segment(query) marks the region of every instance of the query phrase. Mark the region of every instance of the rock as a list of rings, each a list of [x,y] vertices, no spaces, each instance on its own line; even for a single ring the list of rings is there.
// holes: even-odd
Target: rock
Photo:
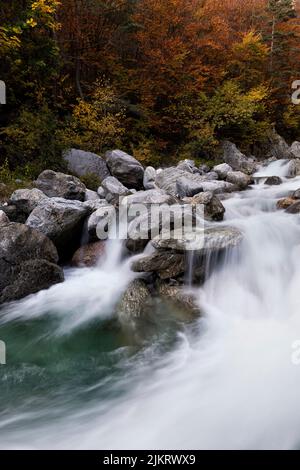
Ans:
[[[114,204],[118,205],[121,197],[124,197],[131,194],[129,189],[124,186],[120,181],[114,177],[107,177],[102,183],[102,187],[104,190],[105,197],[108,203]]]
[[[67,162],[69,171],[79,176],[95,175],[101,181],[110,175],[110,173],[105,160],[98,155],[90,152],[86,152],[81,150],[75,149],[71,149],[64,153],[63,158]]]
[[[112,151],[106,152],[105,157],[106,162],[112,176],[116,178],[124,185],[128,188],[141,189],[143,188],[143,184],[144,170],[142,165],[133,157],[122,151],[118,150],[114,150]]]
[[[16,223],[9,223],[0,226],[0,303],[15,300],[49,287],[54,284],[63,280],[63,272],[61,268],[57,266],[58,256],[56,248],[50,240],[41,233],[22,224]]]
[[[6,214],[3,210],[0,210],[0,225],[3,225],[9,223],[10,221]]]
[[[300,187],[299,189],[293,192],[291,197],[298,200],[299,198],[300,200]]]
[[[295,141],[295,143],[294,141],[290,148],[290,151],[294,157],[300,159],[300,143],[299,141]]]
[[[100,199],[105,199],[105,191],[103,187],[101,186],[100,186],[97,191],[97,193]]]
[[[129,321],[143,317],[147,311],[147,307],[149,307],[151,303],[152,298],[149,289],[144,281],[140,279],[136,279],[130,283],[122,297],[117,308],[119,318],[122,322],[126,323]]]
[[[90,211],[91,212],[95,212],[95,211],[104,207],[106,207],[109,205],[105,199],[99,199],[95,200],[86,201],[83,203],[85,207],[87,207]]]
[[[256,166],[253,160],[249,159],[243,154],[240,151],[236,146],[236,145],[226,140],[223,144],[223,158],[224,162],[231,166],[234,171],[240,171],[249,175],[253,174],[256,168]]]
[[[75,267],[92,267],[98,264],[100,258],[104,256],[106,251],[106,243],[103,241],[99,241],[97,242],[88,244],[81,247],[77,250],[73,256],[71,261],[71,265]]]
[[[238,190],[237,186],[231,183],[224,181],[207,181],[203,182],[202,187],[203,192],[211,192],[214,194],[222,194],[228,192],[230,193]]]
[[[199,166],[199,170],[201,174],[205,174],[210,172],[210,168],[207,164],[203,164]]]
[[[18,220],[25,222],[29,215],[35,208],[40,202],[48,198],[43,192],[36,188],[31,190],[27,189],[20,189],[15,191],[11,196],[9,201],[9,205],[15,206],[17,212],[17,216]]]
[[[270,186],[274,185],[278,185],[282,184],[282,179],[280,177],[276,176],[271,176],[273,177],[268,177],[266,181],[265,180],[265,184]]]
[[[178,191],[177,182],[182,178],[186,178],[182,181],[182,185],[186,184],[190,185],[194,185],[203,182],[205,178],[202,176],[197,174],[193,174],[187,171],[185,171],[176,167],[170,167],[157,172],[156,180],[156,184],[159,188],[172,195],[177,197]]]
[[[155,179],[156,181],[156,170],[152,167],[148,166],[145,170],[143,178],[143,185],[145,190],[149,190],[158,188],[156,186]]]
[[[204,205],[204,212],[206,220],[218,221],[222,221],[224,217],[225,212],[225,208],[221,202],[219,198],[210,192],[204,192],[206,193],[201,193],[195,196],[188,201],[192,204]]]
[[[242,190],[246,189],[249,185],[253,184],[254,182],[253,178],[246,174],[240,171],[233,171],[227,173],[226,181],[233,184],[239,188],[241,190]]]
[[[177,168],[181,170],[186,171],[193,174],[194,173],[199,173],[199,169],[196,166],[194,161],[193,160],[185,159],[187,160],[180,161],[177,166]]]
[[[95,191],[94,191],[87,189],[85,194],[85,198],[84,200],[85,202],[90,201],[99,200],[99,196],[97,192]]]
[[[220,227],[207,228],[201,233],[199,233],[199,237],[190,239],[187,237],[176,237],[175,233],[171,233],[171,238],[167,239],[159,237],[154,238],[151,242],[154,248],[158,250],[171,250],[175,252],[183,253],[191,250],[200,254],[212,254],[239,246],[243,239],[243,235],[241,231],[235,227],[224,226]]]
[[[61,259],[66,259],[74,253],[80,242],[84,220],[90,212],[89,208],[79,201],[66,200],[61,198],[50,198],[41,202],[32,212],[26,222],[26,225],[39,231],[51,239],[57,248]]]
[[[106,234],[111,223],[115,220],[116,214],[115,208],[108,203],[91,214],[87,221],[87,229],[88,233],[89,241],[96,241],[100,239],[103,240],[101,237],[101,233]]]
[[[222,163],[224,164],[220,164],[214,167],[213,170],[218,175],[219,179],[224,180],[226,179],[228,173],[233,171],[232,167],[226,163]]]
[[[288,175],[288,176],[293,177],[299,176],[300,174],[300,159],[296,158],[292,160],[291,160],[289,164]]]
[[[170,205],[176,203],[176,198],[168,194],[164,191],[159,189],[151,189],[153,190],[139,191],[132,195],[127,196],[122,199],[122,206],[126,205],[129,207],[134,204],[142,204],[147,206],[150,205],[160,205],[165,204]]]
[[[179,198],[191,197],[200,192],[203,191],[202,186],[203,182],[202,178],[200,182],[193,181],[186,177],[180,177],[177,181],[176,188],[176,192]]]
[[[166,301],[172,305],[176,309],[182,309],[193,317],[196,315],[200,315],[201,313],[200,309],[196,301],[195,295],[187,291],[183,286],[175,285],[170,285],[169,283],[162,281],[158,282],[157,290],[160,298]]]
[[[219,179],[218,173],[214,171],[211,171],[205,174],[205,181],[215,181]]]
[[[74,200],[85,201],[86,186],[77,178],[73,176],[57,172],[50,170],[45,170],[40,174],[38,178],[34,183],[36,187],[49,197],[59,197],[70,200]]]
[[[294,157],[289,146],[283,138],[277,133],[275,129],[273,129],[267,132],[264,140],[256,144],[254,150],[255,158],[256,156],[259,160],[264,159],[274,158],[277,160],[294,158]]]
[[[277,208],[280,209],[286,209],[293,205],[296,201],[297,202],[294,198],[290,197],[288,197],[283,199],[282,199],[277,202]]]
[[[296,214],[300,213],[300,201],[297,201],[286,209],[286,212],[290,214]]]
[[[161,279],[168,279],[172,278],[184,273],[186,268],[184,255],[179,253],[174,253],[170,251],[158,251],[149,256],[145,256],[133,262],[132,266],[132,270],[139,273],[146,272],[156,272]]]

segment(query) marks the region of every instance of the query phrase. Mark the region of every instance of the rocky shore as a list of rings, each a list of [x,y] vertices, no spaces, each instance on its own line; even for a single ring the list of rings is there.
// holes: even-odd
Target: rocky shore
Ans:
[[[191,160],[185,160],[172,167],[156,169],[149,167],[145,168],[133,157],[119,150],[110,151],[103,156],[73,149],[63,155],[71,175],[48,170],[42,172],[34,183],[33,189],[19,189],[12,194],[7,202],[0,207],[0,303],[17,300],[64,281],[63,266],[68,265],[79,268],[96,266],[106,256],[109,249],[109,242],[98,238],[97,231],[99,224],[105,225],[110,216],[117,213],[124,204],[128,209],[138,203],[149,208],[149,212],[135,216],[130,221],[128,235],[124,242],[123,257],[132,257],[131,269],[139,276],[129,286],[119,304],[120,317],[125,321],[129,317],[139,317],[153,298],[158,296],[168,302],[175,303],[194,315],[200,313],[191,294],[185,290],[191,251],[193,255],[193,262],[188,283],[199,285],[209,276],[208,264],[213,258],[216,263],[225,251],[238,249],[243,240],[243,232],[224,222],[225,207],[222,202],[235,193],[248,189],[257,182],[255,175],[258,168],[278,159],[288,160],[288,174],[290,178],[300,174],[300,142],[295,142],[290,148],[281,137],[277,136],[265,153],[265,160],[243,155],[233,143],[224,141],[221,162],[212,168],[203,165],[199,167]],[[196,246],[191,250],[185,238],[163,238],[159,236],[164,229],[161,219],[150,219],[150,209],[154,205],[162,211],[172,207],[172,223],[174,227],[182,216],[181,207],[192,209],[203,204],[205,229],[201,246]],[[300,194],[298,189],[279,201],[277,208],[292,214],[300,212]],[[151,230],[156,230],[157,236],[151,239],[143,237],[131,237],[131,228],[141,224],[149,218]],[[78,177],[94,174],[102,182],[97,191],[93,191],[85,186]],[[281,185],[281,178],[271,174],[264,177],[264,185]]]

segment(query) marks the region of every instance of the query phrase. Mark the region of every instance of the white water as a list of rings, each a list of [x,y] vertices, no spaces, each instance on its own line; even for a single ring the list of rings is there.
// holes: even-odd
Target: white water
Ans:
[[[239,227],[245,235],[243,246],[238,254],[233,253],[198,293],[199,302],[205,313],[196,330],[180,334],[177,349],[149,364],[144,355],[132,372],[122,379],[128,385],[127,392],[118,398],[86,405],[52,424],[46,422],[38,427],[16,428],[13,434],[1,439],[0,447],[52,448],[157,449],[169,448],[180,449],[283,449],[300,447],[300,367],[292,363],[292,345],[300,336],[300,216],[287,214],[275,209],[277,199],[300,187],[300,178],[285,180],[282,186],[266,187],[261,184],[226,201],[226,223]],[[83,288],[83,281],[91,297],[85,314],[89,316],[95,300],[107,304],[119,291],[119,281],[128,282],[128,265],[112,269],[103,266],[100,271],[88,271],[73,277],[62,286],[57,286],[22,303],[22,315],[38,311],[42,304],[51,298],[61,315],[69,303],[83,306],[89,299]],[[285,175],[285,168],[275,162],[262,176]],[[106,287],[112,283],[116,286],[105,293]],[[13,308],[8,314],[6,321],[15,313]],[[149,349],[148,354],[155,357],[156,351]],[[33,309],[26,302],[36,305]]]

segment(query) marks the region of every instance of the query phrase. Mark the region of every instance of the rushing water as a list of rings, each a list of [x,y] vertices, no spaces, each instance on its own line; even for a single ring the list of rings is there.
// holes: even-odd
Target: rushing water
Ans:
[[[1,313],[0,338],[7,343],[7,366],[0,366],[0,448],[81,448],[104,449],[171,448],[190,449],[239,448],[298,448],[300,444],[300,367],[292,363],[292,345],[300,336],[300,216],[287,214],[275,209],[277,200],[300,187],[300,178],[287,179],[288,165],[283,162],[276,162],[257,173],[259,183],[247,191],[235,195],[226,201],[226,223],[241,228],[245,237],[241,249],[227,257],[197,294],[204,316],[193,323],[183,323],[159,305],[154,313],[158,323],[142,341],[132,340],[116,320],[115,305],[133,276],[127,261],[122,261],[120,247],[112,244],[109,258],[99,268],[68,271],[65,283],[3,308]],[[263,184],[265,176],[281,175],[284,179],[283,185],[269,187]]]

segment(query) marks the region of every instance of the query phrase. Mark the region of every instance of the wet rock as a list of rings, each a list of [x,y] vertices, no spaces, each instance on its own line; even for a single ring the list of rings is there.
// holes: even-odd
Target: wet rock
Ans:
[[[293,193],[291,197],[298,200],[299,198],[300,200],[300,188],[295,191]]]
[[[130,283],[122,297],[117,308],[118,316],[121,321],[126,323],[129,321],[143,317],[147,313],[147,309],[150,305],[152,300],[150,291],[145,282],[140,279],[136,279]]]
[[[210,192],[204,192],[206,193],[201,193],[189,199],[189,203],[199,205],[204,205],[204,215],[207,220],[216,221],[222,221],[224,217],[225,212],[225,208],[221,202],[219,198]],[[187,201],[188,203],[188,200],[184,200]]]
[[[41,202],[32,212],[26,222],[26,225],[39,231],[51,239],[57,248],[61,259],[66,259],[74,253],[75,249],[79,246],[84,220],[90,212],[89,208],[79,201],[66,200],[61,198],[50,198]]]
[[[290,214],[296,214],[300,213],[300,201],[297,201],[286,209],[286,212]]]
[[[107,177],[102,183],[102,187],[104,191],[105,197],[108,203],[115,204],[119,204],[121,196],[122,197],[124,197],[131,194],[130,190],[114,177]]]
[[[277,208],[280,209],[286,209],[293,205],[296,201],[295,199],[291,197],[287,197],[287,198],[282,199],[277,202]]]
[[[298,141],[294,141],[290,148],[290,150],[291,152],[294,157],[300,159],[300,142]]]
[[[3,210],[0,210],[0,225],[3,225],[9,223],[10,221],[6,214]]]
[[[105,255],[107,244],[103,241],[99,241],[97,242],[88,244],[81,247],[77,250],[73,256],[71,261],[71,265],[75,267],[91,267],[96,266],[101,258]]]
[[[116,212],[113,206],[106,203],[106,205],[104,205],[98,209],[90,215],[87,221],[87,228],[89,240],[90,242],[99,240],[101,233],[105,234],[108,230],[111,223],[115,220]]]
[[[282,179],[280,177],[276,176],[271,176],[273,177],[268,177],[266,181],[265,182],[266,185],[270,185],[270,186],[274,185],[278,185],[282,184]]]
[[[186,268],[184,255],[178,253],[174,253],[170,251],[158,251],[148,256],[145,256],[133,262],[132,266],[132,270],[139,273],[146,272],[156,272],[161,279],[168,279],[177,277],[179,275],[184,273]]]
[[[67,163],[69,171],[78,175],[79,176],[95,175],[101,181],[110,175],[110,173],[105,160],[98,155],[90,152],[86,152],[81,150],[75,149],[71,149],[64,153],[63,158]]]
[[[35,187],[40,190],[49,197],[60,197],[65,199],[72,200],[85,201],[86,186],[77,178],[73,176],[57,172],[50,170],[45,170],[40,174],[38,178],[34,183]]]
[[[254,183],[254,181],[252,177],[240,171],[235,171],[231,172],[228,172],[227,176],[226,178],[227,182],[231,183],[238,187],[241,190],[247,189],[250,185]]]
[[[141,189],[143,188],[143,183],[144,171],[143,167],[135,158],[120,150],[114,150],[106,153],[105,158],[106,162],[112,176],[116,178],[124,185],[128,188]]]
[[[156,176],[156,170],[152,167],[148,166],[145,170],[143,178],[143,185],[145,190],[149,190],[156,189],[156,182],[155,184]]]
[[[16,223],[0,224],[0,303],[12,300],[16,300],[28,295],[49,287],[54,284],[63,280],[63,272],[61,268],[57,266],[58,258],[57,250],[52,242],[45,235],[22,224]]]
[[[42,201],[48,198],[43,192],[36,188],[34,189],[20,189],[15,191],[11,196],[8,204],[14,206],[16,210],[16,214],[14,218],[16,218],[24,223],[30,214],[38,205]]]
[[[226,163],[222,163],[224,164],[220,164],[214,167],[213,170],[218,175],[219,179],[224,180],[226,179],[228,173],[233,171],[232,167]]]
[[[256,168],[255,163],[250,159],[245,156],[236,146],[236,145],[226,140],[223,144],[223,158],[224,162],[231,166],[234,171],[240,171],[249,175],[253,174]]]
[[[172,285],[163,281],[159,281],[157,287],[157,291],[161,299],[162,299],[172,305],[173,308],[183,310],[192,317],[201,315],[201,311],[197,303],[195,295],[192,293],[187,291],[185,287],[177,285]]]

